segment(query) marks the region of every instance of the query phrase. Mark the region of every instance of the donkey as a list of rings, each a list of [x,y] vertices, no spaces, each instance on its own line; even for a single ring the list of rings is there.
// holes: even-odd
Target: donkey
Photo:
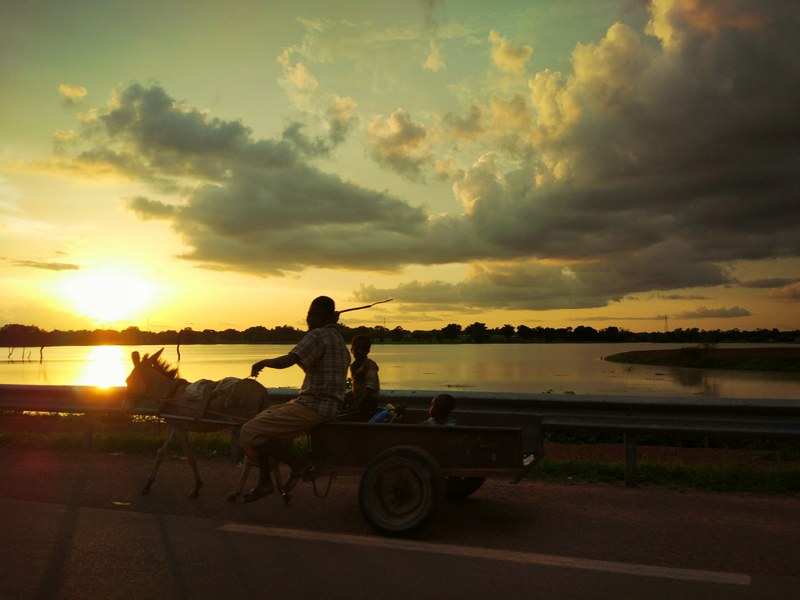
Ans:
[[[141,356],[137,351],[132,352],[133,369],[126,380],[128,404],[143,399],[161,400],[158,413],[170,427],[170,432],[164,444],[158,451],[155,464],[140,494],[148,494],[170,445],[178,440],[195,476],[195,485],[189,497],[198,497],[203,482],[199,474],[196,460],[189,443],[188,432],[211,432],[242,425],[268,406],[267,389],[254,379],[241,379],[229,377],[219,381],[199,380],[193,383],[179,377],[177,367],[172,367],[161,358],[163,348],[153,354]],[[228,496],[228,500],[235,500],[242,490],[250,469],[249,459],[245,458],[241,477],[235,490]]]

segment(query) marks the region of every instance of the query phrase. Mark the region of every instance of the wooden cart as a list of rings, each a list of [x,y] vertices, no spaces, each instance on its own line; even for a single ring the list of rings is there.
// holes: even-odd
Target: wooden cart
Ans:
[[[463,498],[478,490],[487,478],[501,478],[516,483],[544,456],[540,421],[533,417],[520,423],[518,415],[504,424],[503,415],[480,413],[457,412],[458,426],[436,426],[412,424],[421,421],[425,413],[410,411],[402,423],[369,423],[338,420],[315,427],[309,434],[312,459],[318,467],[320,475],[331,474],[360,475],[359,504],[363,515],[373,528],[385,535],[410,535],[422,529],[432,521],[446,499]],[[481,424],[491,420],[492,426]]]

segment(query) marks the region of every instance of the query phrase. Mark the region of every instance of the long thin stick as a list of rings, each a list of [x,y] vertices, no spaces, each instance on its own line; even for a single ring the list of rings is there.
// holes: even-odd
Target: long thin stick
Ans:
[[[393,300],[393,298],[383,300],[379,301],[367,305],[346,309],[339,311],[338,310],[339,314],[347,312],[359,310],[369,308],[374,306],[378,304],[389,302]]]

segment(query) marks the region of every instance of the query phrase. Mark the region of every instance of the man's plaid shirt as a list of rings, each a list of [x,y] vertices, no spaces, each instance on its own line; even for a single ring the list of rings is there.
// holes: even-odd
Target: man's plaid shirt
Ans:
[[[329,324],[309,331],[290,353],[298,356],[300,365],[305,372],[305,376],[298,401],[326,417],[333,418],[340,412],[346,389],[346,381],[350,360],[350,354],[335,324]]]

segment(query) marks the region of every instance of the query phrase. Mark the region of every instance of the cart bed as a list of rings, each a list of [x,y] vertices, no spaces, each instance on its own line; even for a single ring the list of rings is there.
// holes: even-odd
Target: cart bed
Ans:
[[[361,474],[380,453],[394,446],[414,446],[430,454],[437,462],[442,474],[447,477],[473,477],[506,478],[517,482],[542,456],[541,428],[538,421],[527,423],[525,427],[437,426],[390,423],[373,424],[360,422],[335,421],[316,427],[310,432],[312,460],[324,471],[345,474]]]

